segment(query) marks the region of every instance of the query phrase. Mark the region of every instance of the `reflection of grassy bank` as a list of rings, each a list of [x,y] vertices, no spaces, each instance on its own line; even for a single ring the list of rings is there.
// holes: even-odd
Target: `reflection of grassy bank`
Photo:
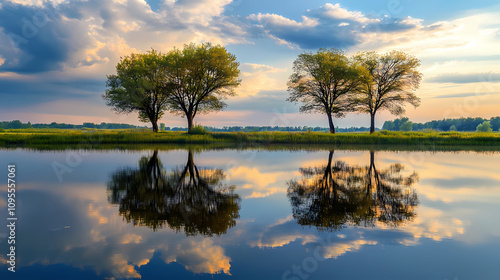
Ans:
[[[372,135],[365,133],[341,133],[333,135],[325,133],[305,132],[266,132],[236,133],[212,133],[192,135],[182,132],[172,132],[154,133],[147,131],[121,130],[97,130],[89,131],[67,130],[11,130],[0,133],[0,147],[44,147],[49,148],[53,145],[55,149],[64,147],[83,148],[93,148],[99,147],[118,148],[122,146],[134,145],[195,144],[207,144],[229,146],[296,145],[307,144],[345,146],[355,146],[360,145],[378,147],[390,145],[405,146],[410,146],[416,149],[432,150],[438,147],[460,147],[464,149],[473,149],[477,147],[490,147],[494,149],[500,146],[500,133],[486,133],[432,132],[428,133],[420,132],[377,132]]]

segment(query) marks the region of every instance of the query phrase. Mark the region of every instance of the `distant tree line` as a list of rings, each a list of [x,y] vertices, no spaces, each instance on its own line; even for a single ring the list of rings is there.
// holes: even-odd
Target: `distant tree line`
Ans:
[[[472,118],[459,118],[451,119],[435,120],[423,123],[413,123],[407,118],[399,118],[392,121],[386,121],[382,128],[383,130],[398,131],[420,131],[425,129],[429,129],[439,131],[482,131],[483,127],[488,127],[492,130],[487,129],[483,132],[492,131],[499,131],[500,127],[500,117],[493,117],[490,119],[485,119],[480,117]]]
[[[287,127],[279,126],[225,126],[221,128],[207,126],[203,126],[204,131],[217,132],[262,132],[267,131],[272,132],[276,131],[287,132],[305,132],[309,131],[314,132],[329,132],[329,128],[316,126],[317,127],[301,126],[285,126]],[[365,132],[370,131],[370,127],[356,127],[342,128],[336,127],[337,132]],[[167,127],[162,125],[163,128],[162,131],[187,131],[187,128],[183,127]]]
[[[107,123],[103,122],[99,124],[95,124],[91,122],[86,122],[81,125],[70,124],[53,122],[49,124],[37,123],[39,124],[31,124],[31,122],[23,123],[19,120],[15,120],[11,121],[4,121],[0,122],[0,129],[27,129],[32,128],[41,129],[45,128],[52,129],[54,128],[59,129],[80,129],[84,128],[107,129],[124,129],[147,128],[144,126],[137,126],[128,124],[118,123]]]

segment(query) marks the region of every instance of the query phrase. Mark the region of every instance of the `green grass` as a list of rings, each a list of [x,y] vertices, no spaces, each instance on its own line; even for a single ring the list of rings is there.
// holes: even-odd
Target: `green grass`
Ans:
[[[377,132],[372,135],[368,133],[339,133],[334,135],[326,133],[312,132],[268,132],[208,133],[190,134],[183,132],[165,132],[155,133],[143,130],[71,130],[49,129],[19,129],[17,130],[6,130],[0,133],[0,147],[73,146],[88,147],[122,145],[153,144],[220,144],[263,145],[296,145],[315,144],[341,146],[366,145],[373,146],[390,145],[434,147],[439,146],[483,147],[500,147],[500,133],[431,132],[393,132],[385,131]]]

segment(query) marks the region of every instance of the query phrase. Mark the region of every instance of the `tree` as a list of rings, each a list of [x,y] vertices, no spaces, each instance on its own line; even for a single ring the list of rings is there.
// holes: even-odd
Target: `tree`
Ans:
[[[406,121],[408,122],[404,122],[400,127],[400,130],[403,131],[412,131],[413,127],[413,123],[409,121]]]
[[[161,123],[160,126],[160,131],[165,131],[165,123]]]
[[[288,86],[288,90],[290,95],[287,100],[291,102],[300,102],[304,103],[300,109],[300,113],[322,113],[327,115],[331,134],[336,132],[333,121],[333,116],[338,117],[343,117],[346,112],[350,111],[351,107],[348,96],[358,87],[361,68],[346,57],[343,51],[336,49],[321,49],[315,53],[306,53],[300,54],[293,64],[293,72],[289,79]]]
[[[375,132],[375,115],[381,110],[386,110],[395,115],[402,115],[405,111],[404,106],[407,102],[415,107],[420,105],[420,99],[415,95],[415,91],[419,86],[422,75],[417,69],[420,65],[420,61],[415,57],[400,51],[394,51],[380,55],[375,52],[366,52],[356,55],[355,60],[361,64],[366,70],[367,75],[363,77],[362,82],[357,89],[357,93],[353,99],[356,111],[369,114],[371,119],[370,133]]]
[[[455,125],[452,125],[449,129],[449,131],[457,131],[457,129]]]
[[[172,113],[183,115],[187,118],[188,124],[188,130],[192,130],[194,117],[199,113],[206,113],[212,111],[221,111],[226,105],[222,100],[228,96],[235,96],[234,88],[240,85],[238,63],[235,56],[227,51],[225,47],[219,45],[213,46],[209,43],[205,43],[200,45],[191,44],[185,45],[183,50],[175,49],[171,51],[166,55],[165,64],[167,71],[167,79],[172,89],[171,95],[169,97],[169,108]]]
[[[483,123],[477,126],[476,131],[479,132],[492,132],[492,130],[491,125],[489,121],[484,121]]]
[[[106,85],[108,88],[102,97],[107,101],[107,105],[112,107],[117,113],[130,113],[136,110],[139,114],[139,119],[143,122],[151,122],[153,131],[158,133],[158,121],[167,109],[169,98],[169,90],[165,78],[164,56],[160,53],[153,50],[145,54],[132,54],[121,59],[116,68],[117,75],[108,75]]]
[[[500,128],[500,117],[492,117],[490,120],[491,127],[493,131],[498,131]]]

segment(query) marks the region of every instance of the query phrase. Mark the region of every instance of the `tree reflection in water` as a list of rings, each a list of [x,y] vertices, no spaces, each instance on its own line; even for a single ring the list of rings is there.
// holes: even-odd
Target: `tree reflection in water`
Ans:
[[[138,169],[127,168],[119,170],[111,175],[111,179],[108,183],[108,199],[110,203],[119,205],[119,212],[127,222],[132,223],[137,226],[146,226],[156,230],[166,225],[177,231],[183,230],[187,236],[200,234],[209,236],[225,234],[229,228],[234,227],[239,216],[240,203],[241,199],[238,195],[233,193],[235,186],[225,186],[222,182],[225,177],[224,172],[220,169],[200,169],[194,164],[193,151],[189,150],[187,164],[182,168],[178,168],[170,172],[166,171],[158,157],[158,153],[156,149],[151,157],[141,157]]]
[[[416,216],[415,209],[419,203],[417,195],[411,187],[418,180],[418,176],[415,172],[407,176],[403,176],[404,165],[397,163],[381,171],[375,167],[374,151],[370,151],[370,165],[362,167],[358,166],[350,166],[341,161],[332,162],[334,152],[330,151],[327,165],[320,167],[310,167],[298,169],[302,175],[301,180],[292,180],[288,182],[288,196],[293,209],[293,216],[300,225],[314,226],[321,230],[337,230],[349,225],[373,226],[378,222],[397,227],[406,221],[410,221]]]

